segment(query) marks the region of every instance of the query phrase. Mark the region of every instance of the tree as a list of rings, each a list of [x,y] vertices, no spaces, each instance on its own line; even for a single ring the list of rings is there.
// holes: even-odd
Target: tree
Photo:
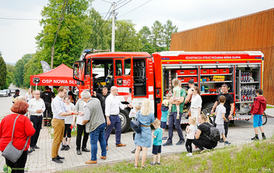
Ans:
[[[17,61],[14,68],[15,68],[14,75],[14,81],[16,86],[21,87],[23,86],[24,72],[24,67],[27,62],[28,64],[28,61],[32,58],[33,54],[28,54],[24,55],[21,59]]]
[[[172,22],[169,20],[167,20],[167,22],[164,26],[164,42],[167,50],[169,50],[170,46],[171,38],[172,33],[173,33],[177,32],[178,28],[178,27],[172,25]]]
[[[10,64],[6,64],[7,69],[7,73],[6,82],[5,88],[8,88],[9,87],[12,82],[13,84],[14,76],[14,70],[15,72],[14,66]]]
[[[87,44],[89,34],[91,34],[91,30],[90,26],[85,24],[87,17],[88,17],[86,13],[89,5],[90,0],[71,0],[67,1],[59,0],[50,0],[48,4],[42,11],[42,15],[43,19],[39,22],[43,27],[42,33],[41,31],[36,38],[38,46],[41,51],[38,54],[42,56],[36,56],[40,60],[44,60],[49,63],[51,58],[51,51],[58,27],[60,22],[62,22],[54,48],[54,67],[55,67],[63,63],[71,67],[74,61],[80,57],[81,53]],[[63,14],[63,4],[65,9]],[[59,18],[63,15],[63,19]]]
[[[111,44],[111,21],[102,19],[101,15],[93,8],[90,9],[88,13],[89,13],[88,17],[85,23],[91,27],[91,34],[87,37],[89,37],[88,44],[87,42],[86,48],[91,48],[95,50],[110,50]]]
[[[28,87],[30,86],[30,76],[33,75],[39,74],[43,73],[42,67],[40,61],[36,60],[39,58],[37,58],[37,54],[33,56],[24,66],[24,71],[23,86]]]
[[[2,56],[0,56],[0,84],[1,88],[5,86],[6,84],[7,69],[6,66],[4,59],[3,60]]]
[[[159,21],[155,21],[153,24],[151,31],[152,35],[151,36],[151,43],[153,47],[154,47],[157,52],[159,52],[163,50],[164,42],[163,33],[164,35],[163,30],[164,30],[163,26]]]
[[[128,52],[132,51],[133,52],[139,52],[142,46],[140,39],[141,35],[136,33],[136,31],[134,28],[134,24],[129,20],[120,20],[116,22],[116,26],[117,28],[115,32],[115,51],[120,52],[118,51]]]
[[[150,43],[146,43],[142,48],[141,51],[143,52],[147,52],[151,54],[155,52],[156,52],[154,48]]]
[[[143,26],[141,30],[139,32],[141,35],[141,41],[144,46],[146,43],[151,43],[150,39],[151,33],[150,29],[148,28],[150,27],[144,26]]]

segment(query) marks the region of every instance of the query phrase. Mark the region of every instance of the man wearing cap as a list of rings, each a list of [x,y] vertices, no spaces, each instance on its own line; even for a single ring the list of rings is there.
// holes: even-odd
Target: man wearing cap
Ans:
[[[227,84],[223,84],[221,88],[221,93],[218,95],[214,104],[211,111],[211,114],[213,114],[215,109],[219,103],[219,97],[222,95],[226,97],[226,102],[224,104],[225,109],[226,107],[226,112],[225,116],[228,120],[232,119],[234,111],[234,102],[233,98],[228,92],[228,88]],[[225,137],[227,138],[228,131],[229,121],[228,122],[224,122],[225,132]],[[222,138],[219,142],[224,142]]]
[[[15,98],[21,95],[18,94],[20,94],[20,90],[18,89],[16,89],[15,92],[15,94],[14,94],[12,102],[14,103]]]

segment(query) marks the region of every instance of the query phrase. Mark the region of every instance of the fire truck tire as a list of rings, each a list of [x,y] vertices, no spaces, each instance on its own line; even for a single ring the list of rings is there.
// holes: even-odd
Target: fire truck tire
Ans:
[[[129,111],[126,109],[122,110],[120,110],[119,116],[121,120],[121,132],[124,133],[128,131],[130,127],[130,124]]]

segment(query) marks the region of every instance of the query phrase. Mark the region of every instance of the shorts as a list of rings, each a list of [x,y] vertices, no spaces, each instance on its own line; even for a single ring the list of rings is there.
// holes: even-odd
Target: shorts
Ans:
[[[152,154],[157,155],[159,153],[161,153],[161,145],[159,146],[153,145],[152,152]]]
[[[254,128],[259,127],[263,126],[262,125],[262,116],[264,115],[254,114],[253,119],[253,126]]]
[[[161,122],[161,126],[159,126],[163,129],[166,129],[167,123],[162,121]]]
[[[225,134],[224,124],[217,124],[216,127],[218,129],[220,133],[220,135]]]

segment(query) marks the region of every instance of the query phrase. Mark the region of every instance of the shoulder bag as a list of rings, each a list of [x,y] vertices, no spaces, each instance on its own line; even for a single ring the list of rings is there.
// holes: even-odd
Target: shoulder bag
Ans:
[[[14,122],[12,134],[11,140],[2,153],[2,157],[3,156],[9,160],[14,163],[20,158],[27,145],[29,138],[30,137],[28,137],[24,147],[22,150],[19,150],[13,146],[13,138],[14,130],[17,119],[20,115],[18,115],[15,120]]]

